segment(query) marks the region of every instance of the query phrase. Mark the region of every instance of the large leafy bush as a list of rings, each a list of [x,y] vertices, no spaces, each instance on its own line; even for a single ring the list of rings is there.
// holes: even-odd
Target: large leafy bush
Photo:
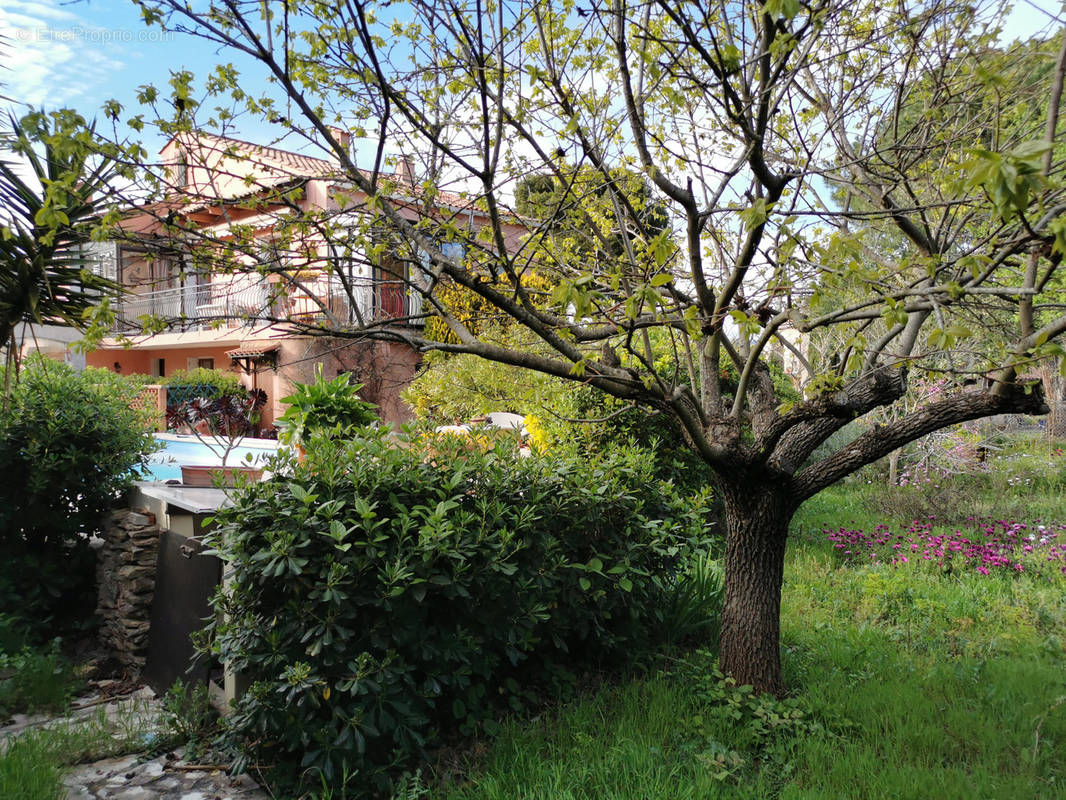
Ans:
[[[383,430],[368,429],[363,440],[345,443],[326,437],[311,437],[303,464],[289,464],[290,477],[248,487],[232,508],[222,511],[212,541],[233,571],[216,603],[223,616],[213,629],[213,651],[252,680],[230,719],[229,736],[259,762],[293,766],[293,773],[337,783],[345,775],[371,790],[449,731],[492,730],[501,709],[520,709],[539,693],[589,665],[612,664],[640,653],[655,636],[656,610],[685,551],[702,546],[706,505],[680,501],[668,484],[656,486],[642,458],[617,455],[593,464],[492,452],[443,452],[440,440],[428,451],[411,442],[400,448]]]
[[[285,412],[276,422],[281,441],[292,444],[298,443],[313,432],[342,435],[354,428],[360,428],[375,423],[378,419],[374,405],[360,398],[358,393],[364,384],[351,383],[347,374],[341,374],[331,381],[323,376],[321,365],[317,366],[314,383],[296,383],[292,394],[281,400],[289,405]]]
[[[241,384],[238,374],[212,369],[199,368],[188,371],[177,371],[163,380],[167,388],[167,428],[181,433],[196,432],[208,435],[238,438],[258,435],[262,408],[266,401],[266,394],[261,389],[251,392]]]
[[[0,572],[0,604],[7,609],[18,607],[29,618],[85,612],[77,592],[91,590],[93,562],[87,536],[97,530],[103,514],[133,479],[155,446],[147,414],[137,403],[138,386],[105,370],[88,369],[79,374],[65,364],[41,358],[29,359],[8,400],[8,407],[0,413],[0,557],[4,567]]]

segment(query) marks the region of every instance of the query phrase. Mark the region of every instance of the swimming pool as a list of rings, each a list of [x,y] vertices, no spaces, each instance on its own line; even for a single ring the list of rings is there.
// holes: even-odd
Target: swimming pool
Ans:
[[[154,435],[161,448],[150,456],[147,474],[144,480],[153,481],[181,480],[181,465],[221,466],[225,445],[216,437],[203,436],[203,441],[194,435],[162,433]],[[260,466],[276,453],[279,443],[275,440],[244,438],[228,455],[226,462],[230,467],[249,464],[245,457],[250,456],[252,465]]]

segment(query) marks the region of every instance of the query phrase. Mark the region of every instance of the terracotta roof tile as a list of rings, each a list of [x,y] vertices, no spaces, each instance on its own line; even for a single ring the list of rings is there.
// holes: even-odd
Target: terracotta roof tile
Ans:
[[[278,148],[261,145],[230,137],[223,137],[203,132],[197,132],[193,134],[196,144],[209,150],[220,153],[232,152],[236,158],[247,161],[252,164],[283,173],[288,177],[323,177],[338,176],[343,173],[339,166],[328,160],[291,152]]]

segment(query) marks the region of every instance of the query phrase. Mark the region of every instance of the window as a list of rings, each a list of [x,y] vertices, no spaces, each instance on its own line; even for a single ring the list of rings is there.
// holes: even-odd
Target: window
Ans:
[[[350,322],[365,321],[373,315],[373,289],[370,269],[359,246],[358,229],[353,228],[348,230],[343,241],[330,243],[330,277],[331,311],[346,318]]]
[[[151,375],[155,377],[165,377],[165,358],[154,358],[152,361]]]
[[[440,249],[442,254],[448,257],[460,260],[465,256],[465,246],[459,242],[447,242],[440,245]]]

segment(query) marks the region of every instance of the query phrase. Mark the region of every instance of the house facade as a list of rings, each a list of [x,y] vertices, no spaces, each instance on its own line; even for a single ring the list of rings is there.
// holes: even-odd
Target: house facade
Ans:
[[[421,354],[397,336],[391,341],[342,338],[307,333],[310,327],[326,331],[356,324],[416,333],[422,325],[422,295],[409,289],[412,267],[392,258],[387,247],[371,254],[338,251],[335,239],[313,229],[303,241],[286,231],[284,245],[277,245],[279,221],[307,216],[343,232],[344,216],[365,213],[366,197],[348,184],[339,166],[331,161],[203,133],[193,133],[172,139],[160,154],[171,178],[173,199],[136,209],[125,216],[121,240],[90,245],[101,271],[124,286],[125,294],[116,302],[113,335],[86,356],[86,364],[124,373],[168,377],[176,371],[202,367],[239,372],[246,387],[265,391],[264,428],[285,410],[280,399],[290,394],[294,383],[311,381],[319,364],[326,378],[346,373],[363,385],[362,396],[378,405],[382,418],[395,423],[410,420],[411,412],[399,397],[419,366]],[[397,192],[414,191],[411,168],[386,177]],[[218,251],[230,241],[242,243],[216,262],[205,256],[203,241]]]

